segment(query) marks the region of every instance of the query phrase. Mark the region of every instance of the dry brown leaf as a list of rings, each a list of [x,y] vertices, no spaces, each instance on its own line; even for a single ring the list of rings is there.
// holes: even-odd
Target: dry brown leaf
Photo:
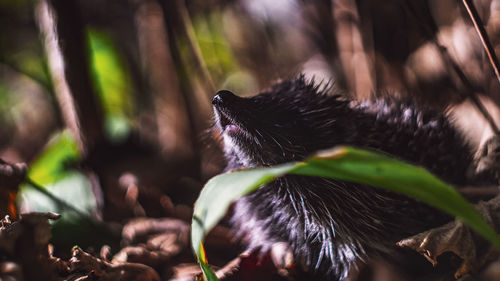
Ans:
[[[123,229],[122,234],[124,243],[130,246],[124,248],[117,253],[112,259],[112,263],[134,262],[141,263],[157,268],[165,268],[168,262],[174,257],[178,255],[187,248],[189,240],[189,226],[181,220],[166,218],[161,219],[145,218],[136,219],[128,223]]]
[[[484,143],[481,148],[478,152],[476,156],[477,162],[475,174],[476,173],[480,175],[483,174],[494,176],[496,176],[496,178],[500,178],[500,136],[494,136]]]
[[[85,252],[78,247],[74,247],[72,251],[72,257],[69,262],[71,270],[73,274],[68,280],[90,280],[111,281],[115,280],[126,281],[132,280],[143,281],[160,281],[160,277],[156,271],[150,267],[142,264],[132,263],[120,263],[112,264],[95,257]],[[76,278],[75,274],[80,276]]]
[[[434,265],[438,264],[437,258],[445,252],[451,252],[458,256],[463,260],[461,266],[455,271],[455,279],[464,276],[468,273],[477,273],[490,261],[494,258],[499,256],[499,251],[492,245],[458,220],[446,224],[400,241],[396,245],[403,247],[408,247],[423,255],[426,259]],[[475,206],[484,219],[493,226],[496,231],[500,232],[500,195],[491,200],[486,202],[481,202]]]
[[[21,215],[19,220],[12,222],[8,216],[0,221],[0,254],[3,259],[0,270],[0,280],[11,278],[16,278],[10,280],[60,280],[59,276],[68,272],[68,269],[64,262],[51,256],[49,252],[48,242],[51,236],[49,219],[56,219],[61,216],[51,213],[30,213]]]
[[[113,257],[112,262],[113,264],[129,262],[136,263],[140,263],[145,264],[149,266],[156,267],[160,266],[168,261],[170,257],[166,255],[159,251],[148,249],[143,245],[138,246],[129,246],[124,248],[118,253]]]
[[[171,233],[177,233],[180,235],[186,235],[189,231],[189,225],[182,220],[167,218],[158,219],[150,218],[139,218],[131,221],[125,225],[122,231],[122,237],[124,242],[128,245],[132,244],[146,241],[153,235],[170,232]]]
[[[199,276],[201,274],[201,270],[199,265],[197,264],[180,264],[176,266],[172,267],[173,273],[172,279],[168,279],[171,281],[191,281],[195,279],[195,276]]]

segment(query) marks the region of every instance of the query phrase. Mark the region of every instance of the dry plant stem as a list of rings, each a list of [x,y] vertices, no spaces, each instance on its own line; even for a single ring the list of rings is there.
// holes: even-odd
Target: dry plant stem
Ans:
[[[355,1],[351,0],[343,0],[341,1],[335,1],[332,5],[332,12],[336,30],[335,31],[340,57],[344,72],[347,78],[347,83],[349,90],[356,93],[357,97],[361,99],[368,99],[374,88],[373,75],[372,71],[373,67],[367,57],[367,53],[363,44],[359,22],[359,15],[357,6]]]
[[[205,87],[205,90],[209,93],[215,93],[215,87],[205,63],[202,57],[200,49],[195,39],[194,29],[188,12],[185,4],[184,0],[176,0],[176,3],[180,17],[182,28],[188,43],[188,47],[193,61],[197,67],[198,72],[202,79]]]
[[[104,139],[102,124],[103,115],[97,99],[97,95],[94,90],[90,74],[89,57],[86,31],[78,4],[74,1],[58,0],[43,0],[39,3],[41,8],[37,11],[40,19],[42,32],[46,35],[46,50],[48,54],[50,67],[56,91],[63,90],[64,94],[57,94],[67,124],[74,132],[80,143],[80,148],[83,155],[95,145]],[[57,83],[62,85],[59,90]]]
[[[191,85],[192,92],[191,97],[188,96],[190,106],[195,110],[200,117],[196,117],[192,116],[193,122],[195,122],[194,127],[200,127],[196,124],[200,119],[204,123],[211,115],[211,104],[209,98],[215,93],[216,89],[202,56],[201,51],[195,39],[194,29],[187,9],[185,5],[185,0],[165,0],[161,2],[165,17],[169,17],[172,19],[167,19],[167,25],[181,33],[177,35],[173,34],[174,37],[185,38],[188,49],[188,53],[189,59],[193,65],[201,84],[202,91],[195,88],[196,80],[195,78],[189,78],[189,82]],[[201,126],[206,130],[206,124]],[[194,131],[201,132],[198,128]],[[179,57],[181,57],[178,50]]]
[[[463,84],[467,89],[466,93],[467,97],[471,99],[471,100],[478,110],[479,110],[490,126],[495,135],[500,135],[500,131],[497,126],[494,120],[478,97],[475,93],[475,88],[470,82],[465,75],[461,69],[457,64],[451,57],[447,51],[446,47],[439,44],[435,38],[434,43],[438,48],[442,56],[445,60],[453,69]]]
[[[494,49],[490,41],[486,31],[479,15],[474,5],[472,0],[463,0],[464,5],[471,19],[480,38],[484,48],[488,56],[490,62],[495,72],[497,79],[500,84],[500,65]]]
[[[482,196],[491,196],[493,197],[499,194],[500,194],[500,187],[496,186],[486,186],[484,187],[469,187],[461,188],[457,190],[461,194],[465,196],[475,196],[473,195]]]
[[[64,70],[64,59],[58,44],[58,40],[56,32],[54,28],[55,23],[52,10],[47,1],[42,0],[37,4],[36,11],[36,16],[39,29],[42,36],[44,46],[47,57],[49,71],[50,71],[55,94],[57,100],[66,126],[72,132],[81,151],[82,151],[84,147],[82,138],[80,132],[80,125],[77,117],[73,98],[70,92],[70,89],[66,80]]]
[[[500,135],[500,131],[496,125],[494,120],[484,106],[475,93],[477,89],[469,81],[464,73],[458,65],[452,58],[448,52],[446,47],[444,47],[427,27],[428,26],[420,24],[424,31],[431,39],[438,49],[442,57],[448,65],[452,67],[455,72],[464,86],[468,90],[464,93],[466,97],[470,98],[473,103],[486,120],[490,126],[492,130],[496,135]],[[411,15],[417,19],[419,19],[419,15],[410,7],[408,10]]]
[[[184,0],[162,0],[158,1],[162,8],[164,15],[164,22],[167,32],[171,55],[178,74],[181,90],[183,92],[187,107],[188,114],[190,121],[192,136],[199,136],[206,135],[206,131],[210,124],[212,112],[209,96],[213,95],[215,90],[194,37],[193,27],[187,10],[185,5]],[[205,160],[209,158],[217,148],[199,149],[202,145],[198,143],[194,148],[195,156],[199,159],[194,161],[202,161],[201,167],[207,167]],[[193,67],[195,76],[188,73],[186,61],[190,62]],[[186,42],[187,54],[184,55],[181,51],[183,45],[179,45],[179,42]]]

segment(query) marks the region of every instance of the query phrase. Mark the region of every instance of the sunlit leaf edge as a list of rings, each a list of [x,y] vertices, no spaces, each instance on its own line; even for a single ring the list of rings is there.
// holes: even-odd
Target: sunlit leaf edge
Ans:
[[[422,167],[418,167],[376,152],[349,147],[337,147],[330,150],[322,151],[303,162],[283,164],[275,167],[246,169],[218,175],[207,182],[196,203],[192,223],[191,235],[193,248],[202,268],[205,278],[216,276],[207,264],[206,258],[200,259],[200,249],[203,249],[202,242],[204,235],[222,218],[233,201],[255,190],[263,184],[268,183],[285,174],[293,174],[325,177],[367,184],[404,194],[427,203],[457,217],[470,227],[482,235],[498,248],[500,248],[500,239],[496,233],[484,220],[479,214],[454,188],[440,180]],[[222,178],[226,181],[230,180],[234,182],[249,173],[261,176],[244,186],[239,184],[229,185],[220,184]],[[233,188],[232,197],[225,197],[220,193]],[[212,206],[224,206],[214,213]],[[210,200],[214,196],[225,200]],[[240,193],[237,197],[234,189]]]

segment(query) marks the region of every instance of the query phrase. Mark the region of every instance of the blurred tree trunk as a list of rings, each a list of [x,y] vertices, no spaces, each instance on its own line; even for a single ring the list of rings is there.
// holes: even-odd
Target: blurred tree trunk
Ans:
[[[175,67],[171,55],[171,51],[169,47],[167,32],[163,23],[163,16],[161,8],[156,1],[147,0],[137,1],[136,23],[139,40],[139,48],[144,67],[152,93],[156,115],[156,121],[158,133],[158,140],[166,156],[183,159],[192,158],[194,153],[193,148],[193,133],[191,129],[186,102],[181,91]]]
[[[48,55],[48,61],[58,102],[60,106],[66,126],[74,133],[83,155],[99,142],[103,140],[102,115],[92,83],[90,75],[86,33],[76,1],[56,0],[45,1],[41,0],[38,5],[37,14],[40,28],[44,38],[46,51]]]

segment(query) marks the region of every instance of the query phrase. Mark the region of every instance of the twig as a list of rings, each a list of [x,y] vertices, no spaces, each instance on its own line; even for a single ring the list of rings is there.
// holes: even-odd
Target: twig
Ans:
[[[438,49],[442,57],[448,65],[452,67],[452,68],[458,76],[463,85],[468,89],[464,92],[465,96],[466,97],[470,98],[473,103],[486,120],[490,126],[492,130],[496,135],[500,135],[500,131],[496,125],[496,123],[475,93],[476,92],[476,88],[467,78],[463,71],[453,59],[447,50],[447,48],[440,44],[438,40],[431,30],[430,31],[427,25],[421,24],[421,28],[435,45]],[[420,18],[419,16],[411,6],[408,9],[411,15],[417,20]]]
[[[474,5],[472,0],[463,0],[464,5],[471,19],[480,38],[484,48],[488,56],[490,62],[495,72],[497,79],[500,84],[500,65],[497,58],[493,47],[490,41],[486,31],[484,27],[480,17]]]
[[[434,37],[433,42],[437,47],[443,58],[453,69],[458,76],[462,83],[467,89],[465,93],[466,97],[470,98],[473,103],[489,124],[492,130],[496,135],[500,135],[500,131],[497,126],[494,120],[487,110],[478,97],[475,93],[476,89],[468,79],[464,73],[454,60],[452,59],[447,50],[446,47],[442,46]]]
[[[500,187],[496,186],[490,186],[480,187],[474,186],[472,187],[466,187],[457,189],[458,192],[463,195],[468,196],[495,196],[499,194],[500,194]]]
[[[191,58],[197,69],[204,83],[205,88],[211,96],[215,91],[215,86],[212,80],[204,60],[202,56],[200,48],[195,38],[195,31],[185,4],[185,1],[181,0],[177,0],[176,3],[177,7],[177,11],[179,14],[181,26],[183,30],[185,37],[187,41],[188,49],[191,55]]]

